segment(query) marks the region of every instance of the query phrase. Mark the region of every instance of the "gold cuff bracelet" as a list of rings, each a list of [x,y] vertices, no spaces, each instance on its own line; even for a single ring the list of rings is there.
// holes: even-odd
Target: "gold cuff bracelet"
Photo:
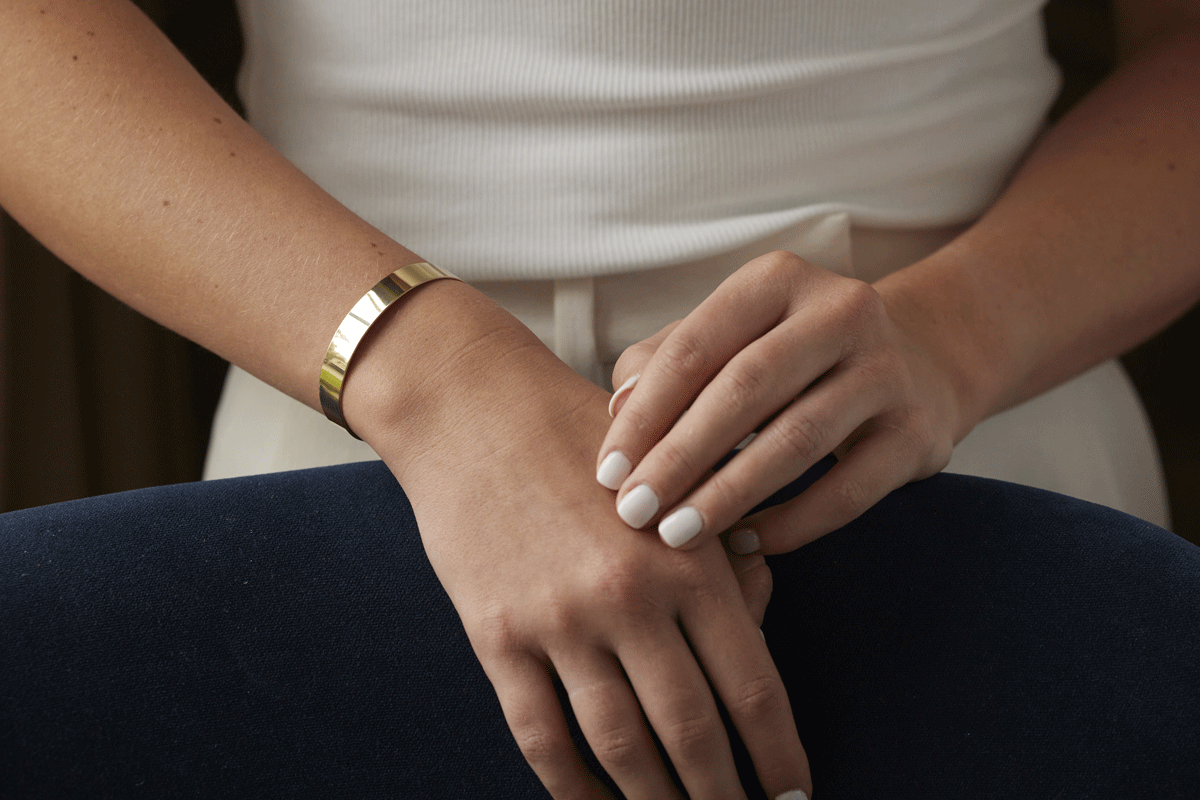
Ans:
[[[458,279],[427,262],[419,262],[402,267],[380,281],[358,301],[339,326],[330,343],[321,366],[319,385],[320,402],[326,417],[344,428],[355,438],[360,438],[346,425],[341,406],[342,389],[351,358],[368,330],[389,306],[412,289],[424,283],[445,278]]]

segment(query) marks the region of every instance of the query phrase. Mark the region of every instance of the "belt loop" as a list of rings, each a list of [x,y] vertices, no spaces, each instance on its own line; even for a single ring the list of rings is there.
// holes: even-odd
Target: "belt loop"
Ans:
[[[595,283],[592,277],[554,280],[554,352],[574,370],[595,384],[603,385],[602,369],[598,357],[595,330]]]

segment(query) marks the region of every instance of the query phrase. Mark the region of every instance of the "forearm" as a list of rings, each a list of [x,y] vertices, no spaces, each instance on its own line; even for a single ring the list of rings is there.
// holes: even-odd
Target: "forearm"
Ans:
[[[876,286],[900,316],[942,354],[964,400],[959,437],[982,418],[1027,399],[1150,336],[1186,310],[1200,294],[1200,122],[1200,25],[1183,25],[1148,42],[1122,64],[1121,68],[1042,138],[992,209],[955,241],[926,260],[879,282]]]
[[[150,22],[127,2],[46,2],[5,4],[0,14],[0,69],[6,77],[0,95],[0,202],[30,231],[91,280],[140,311],[222,355],[311,406],[316,406],[318,368],[335,327],[363,292],[391,270],[420,259],[341,206],[273,150],[212,91]],[[420,289],[387,320],[426,345],[388,353],[391,369],[407,374],[409,386],[441,361],[427,331],[435,329],[444,348],[459,348],[506,319],[469,320],[463,303],[481,305],[478,297],[463,285],[443,282]],[[346,399],[349,406],[355,387],[353,374]]]

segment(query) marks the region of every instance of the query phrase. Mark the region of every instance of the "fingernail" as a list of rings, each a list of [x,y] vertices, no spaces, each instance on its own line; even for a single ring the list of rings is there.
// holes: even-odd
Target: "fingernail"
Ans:
[[[611,490],[617,490],[633,469],[629,459],[622,453],[618,451],[613,451],[603,459],[596,473],[596,479],[601,485]]]
[[[642,484],[631,491],[618,503],[617,512],[621,519],[634,529],[640,529],[652,518],[659,508],[659,499],[649,486]]]
[[[757,533],[752,529],[740,529],[729,533],[728,542],[730,550],[736,554],[741,555],[747,555],[755,552],[760,549],[761,544]]]
[[[801,790],[796,789],[782,793],[775,798],[775,800],[809,800],[808,795]]]
[[[752,432],[746,436],[740,443],[736,445],[734,449],[739,451],[743,449],[756,438],[757,434],[756,432]]]
[[[695,508],[688,506],[677,510],[662,520],[658,527],[659,535],[666,544],[673,548],[679,548],[694,538],[700,531],[703,526],[703,518]]]
[[[608,405],[608,411],[611,417],[615,417],[617,403],[618,399],[631,390],[640,376],[639,372],[628,379],[619,387],[615,391]]]

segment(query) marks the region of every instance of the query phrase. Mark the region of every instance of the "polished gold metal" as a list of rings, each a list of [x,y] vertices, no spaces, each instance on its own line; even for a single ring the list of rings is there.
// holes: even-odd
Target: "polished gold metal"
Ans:
[[[380,281],[357,302],[336,331],[325,355],[320,372],[319,391],[321,406],[327,418],[346,429],[354,438],[359,438],[346,424],[341,407],[341,396],[346,374],[353,354],[369,329],[389,306],[405,294],[423,283],[446,278],[458,280],[454,276],[426,262],[419,262],[402,267]]]

